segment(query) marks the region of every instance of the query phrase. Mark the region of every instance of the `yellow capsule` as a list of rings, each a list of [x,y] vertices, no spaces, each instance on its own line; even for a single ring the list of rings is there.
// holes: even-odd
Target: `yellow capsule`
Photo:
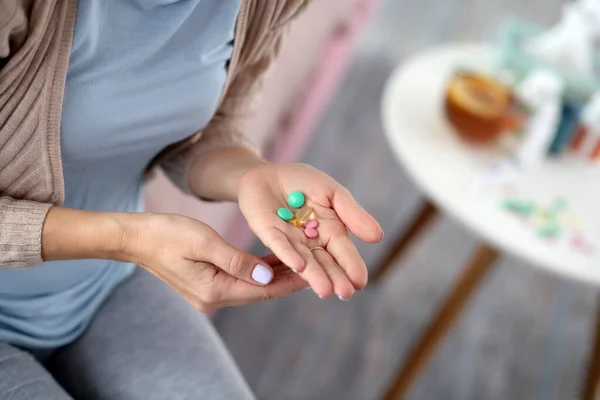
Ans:
[[[532,219],[534,224],[538,226],[547,224],[547,223],[551,221],[551,217],[550,214],[544,211],[540,211],[534,214]]]
[[[302,227],[304,223],[303,222],[295,218],[290,221],[295,227]]]
[[[302,227],[306,222],[310,220],[315,219],[315,215],[314,210],[310,207],[305,205],[297,211],[294,217],[291,221],[292,224],[297,227]]]
[[[575,216],[571,214],[562,214],[560,218],[560,222],[565,226],[570,229],[580,229],[582,226],[581,220]]]

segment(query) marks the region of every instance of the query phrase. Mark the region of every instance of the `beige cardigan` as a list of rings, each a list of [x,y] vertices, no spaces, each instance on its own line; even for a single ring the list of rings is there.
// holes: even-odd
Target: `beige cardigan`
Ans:
[[[45,217],[51,205],[59,205],[63,203],[64,189],[60,148],[60,119],[67,69],[77,10],[77,0],[0,0],[0,268],[16,268],[42,264],[41,235]],[[224,90],[216,113],[205,128],[184,141],[164,150],[148,167],[159,165],[182,190],[188,191],[187,174],[190,165],[205,152],[220,146],[248,145],[242,125],[257,102],[257,82],[277,52],[283,28],[310,0],[243,0],[236,26],[233,53]]]

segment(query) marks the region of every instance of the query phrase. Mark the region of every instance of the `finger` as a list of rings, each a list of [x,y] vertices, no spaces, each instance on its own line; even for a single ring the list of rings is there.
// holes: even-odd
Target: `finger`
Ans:
[[[295,271],[300,272],[304,270],[306,266],[305,260],[292,245],[285,234],[276,228],[274,227],[265,227],[267,228],[260,229],[256,232],[263,244],[271,250],[277,257],[280,260],[290,268]]]
[[[288,275],[297,275],[297,273],[295,272],[286,265],[279,260],[274,254],[271,254],[261,258],[270,264],[274,272],[274,280],[279,276]],[[304,280],[301,281],[305,282]]]
[[[368,276],[368,271],[364,262],[354,244],[348,235],[339,235],[332,238],[327,245],[326,249],[330,253],[341,268],[343,269],[355,288],[360,290],[367,284]]]
[[[270,265],[274,270],[277,265],[284,265],[284,264],[275,254],[271,253],[261,257],[260,258]]]
[[[343,186],[338,184],[335,189],[332,199],[332,206],[341,220],[354,235],[364,242],[373,243],[381,241],[383,237],[383,232],[377,221],[365,210],[357,203],[349,191]]]
[[[273,266],[274,275],[274,279],[275,279],[280,276],[291,275],[299,275],[284,264],[282,263]]]
[[[325,299],[332,295],[334,291],[333,284],[328,275],[323,268],[317,261],[310,250],[302,244],[298,244],[296,248],[299,254],[301,254],[306,263],[306,268],[299,274],[303,279],[307,281],[313,290],[320,298]]]
[[[317,248],[312,251],[313,255],[318,263],[321,265],[328,275],[333,284],[335,294],[342,300],[349,300],[354,295],[355,291],[354,286],[341,268],[336,263],[330,254],[326,250]]]
[[[258,286],[249,284],[244,281],[236,279],[232,276],[224,277],[220,284],[222,295],[219,307],[236,306],[245,305],[285,297],[294,292],[300,291],[308,287],[307,282],[297,274],[292,271],[286,266],[280,265],[279,270],[270,284],[266,286]]]
[[[290,275],[297,274],[286,265],[274,254],[269,254],[260,258],[271,266],[274,272],[275,278],[279,275]]]
[[[203,255],[201,257],[206,261],[214,265],[218,268],[234,277],[250,283],[261,285],[267,285],[272,281],[274,274],[272,268],[266,261],[248,253],[235,248],[215,233],[207,242],[207,248],[202,251]]]

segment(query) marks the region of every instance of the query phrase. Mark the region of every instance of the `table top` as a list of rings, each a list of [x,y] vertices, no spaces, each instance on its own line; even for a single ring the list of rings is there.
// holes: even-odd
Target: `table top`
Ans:
[[[435,205],[490,244],[531,264],[569,277],[600,285],[600,168],[572,157],[545,160],[543,164],[518,173],[509,183],[478,186],[474,184],[490,173],[491,166],[507,158],[506,147],[499,144],[488,146],[471,145],[460,139],[446,120],[443,107],[445,87],[450,76],[460,67],[470,67],[485,71],[490,69],[496,54],[493,47],[480,44],[459,44],[443,46],[424,51],[407,60],[398,67],[389,80],[383,97],[382,112],[385,131],[393,152],[412,180]],[[564,207],[563,211],[557,212],[555,220],[560,220],[560,234],[549,238],[540,233],[540,219],[547,218],[552,207]],[[524,217],[506,209],[506,203],[515,201],[534,204],[537,210],[547,209]]]

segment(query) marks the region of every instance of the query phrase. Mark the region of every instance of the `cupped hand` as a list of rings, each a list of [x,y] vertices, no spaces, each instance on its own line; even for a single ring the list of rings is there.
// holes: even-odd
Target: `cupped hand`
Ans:
[[[340,298],[346,300],[352,297],[356,289],[361,289],[367,284],[367,268],[357,249],[349,236],[348,230],[361,240],[370,243],[378,242],[383,238],[383,233],[377,221],[356,202],[348,190],[326,174],[308,165],[302,164],[266,164],[254,168],[247,172],[240,178],[238,190],[238,200],[240,208],[250,227],[263,243],[285,264],[305,279],[320,297],[325,298],[335,293]],[[300,191],[305,195],[306,205],[312,207],[319,223],[319,237],[312,239],[307,238],[302,229],[280,219],[277,214],[277,210],[282,207],[288,207],[287,196],[293,191]]]
[[[286,296],[291,293],[306,288],[307,284],[303,279],[292,272],[276,257],[272,255],[262,258],[240,251],[229,244],[207,225],[200,222],[183,216],[162,214],[140,214],[134,228],[124,238],[126,261],[133,262],[148,270],[175,290],[199,311],[208,312],[224,306],[242,305]]]

